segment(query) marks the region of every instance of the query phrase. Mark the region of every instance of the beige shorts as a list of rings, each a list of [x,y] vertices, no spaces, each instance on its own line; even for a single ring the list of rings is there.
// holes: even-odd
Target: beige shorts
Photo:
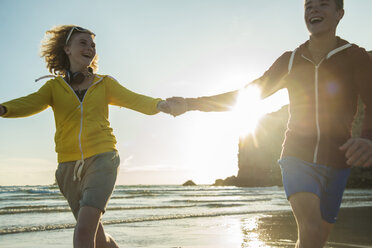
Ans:
[[[74,180],[74,169],[76,161],[60,163],[55,173],[57,182],[61,192],[67,200],[75,218],[77,219],[80,208],[86,206],[97,208],[104,213],[109,199],[114,189],[120,162],[120,159],[117,151],[98,154],[84,160],[85,161],[81,175],[81,180]]]

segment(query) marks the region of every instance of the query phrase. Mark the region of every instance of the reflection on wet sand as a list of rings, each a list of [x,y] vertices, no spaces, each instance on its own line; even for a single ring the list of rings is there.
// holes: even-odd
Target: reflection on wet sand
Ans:
[[[266,215],[261,215],[253,218],[247,219],[243,219],[241,225],[244,238],[242,245],[242,248],[251,248],[256,247],[260,248],[273,247],[294,247],[295,241],[297,237],[296,228],[296,224],[294,219],[291,215],[291,213],[278,213],[274,214]],[[283,222],[283,215],[285,214],[290,215],[285,217]]]
[[[242,248],[261,248],[294,247],[297,239],[297,231],[296,222],[291,212],[277,212],[275,213],[263,214],[248,218],[241,219],[241,230],[243,235]],[[345,248],[349,247],[358,248],[372,248],[372,231],[371,227],[372,219],[372,207],[362,207],[360,208],[351,208],[341,209],[338,220],[329,238],[329,241],[325,247],[330,248]]]
[[[259,217],[252,217],[254,218],[244,219],[242,220],[242,224],[243,242],[242,247],[265,247],[265,242],[262,241],[262,237],[260,237],[260,233],[258,227],[258,225]]]

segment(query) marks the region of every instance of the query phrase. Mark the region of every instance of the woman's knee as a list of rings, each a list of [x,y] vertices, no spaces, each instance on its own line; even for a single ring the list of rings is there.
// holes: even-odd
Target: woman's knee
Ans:
[[[119,248],[119,247],[112,237],[109,234],[105,233],[102,223],[99,223],[99,224],[96,237],[96,247],[99,248]]]
[[[88,227],[81,225],[77,225],[75,228],[75,235],[74,235],[76,239],[81,240],[85,240],[94,239],[95,235],[95,231],[90,228],[86,228]]]
[[[79,214],[74,234],[74,239],[79,242],[85,242],[89,241],[89,242],[93,241],[94,242],[97,231],[97,230],[101,215],[101,213],[99,210],[92,207],[82,207],[79,212]]]

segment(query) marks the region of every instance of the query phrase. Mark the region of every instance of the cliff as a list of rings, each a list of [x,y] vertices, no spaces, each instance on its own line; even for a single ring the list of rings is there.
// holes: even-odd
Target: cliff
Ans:
[[[281,148],[288,118],[288,106],[284,106],[283,108],[276,112],[268,114],[261,120],[255,133],[240,139],[239,145],[238,164],[239,170],[237,176],[232,176],[223,180],[221,179],[216,180],[215,185],[250,187],[281,186],[281,172],[277,161],[280,156]],[[353,168],[349,179],[347,187],[352,188],[372,188],[372,168]],[[363,111],[359,111],[353,125],[353,136],[357,138],[360,134],[361,124],[364,115]],[[359,109],[362,110],[362,104],[360,101]]]

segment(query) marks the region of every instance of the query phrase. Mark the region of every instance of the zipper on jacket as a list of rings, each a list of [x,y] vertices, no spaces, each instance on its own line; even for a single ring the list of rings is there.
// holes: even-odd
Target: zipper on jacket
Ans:
[[[88,87],[86,93],[84,95],[82,100],[80,102],[80,99],[76,93],[74,90],[74,92],[80,103],[80,111],[81,115],[80,122],[79,141],[79,147],[81,152],[82,158],[81,156],[81,161],[84,161],[84,157],[82,147],[81,137],[83,126],[83,102],[90,88],[100,82],[102,79],[99,80],[93,84]]]
[[[80,120],[80,129],[78,139],[79,137],[79,148],[81,152],[81,159],[83,162],[84,158],[82,147],[81,137],[83,126],[83,104],[84,103],[80,102],[80,115],[81,113]]]
[[[100,82],[103,78],[96,76],[100,79],[98,81],[91,85],[90,85],[81,101],[79,97],[70,85],[62,78],[66,84],[70,87],[74,94],[77,98],[80,104],[81,105],[77,108],[80,108],[80,129],[78,137],[79,144],[79,148],[81,153],[81,160],[77,160],[75,165],[73,178],[74,182],[77,178],[80,182],[81,178],[81,174],[83,169],[84,163],[84,154],[83,154],[81,138],[83,126],[83,102],[90,88]]]
[[[315,78],[314,82],[315,92],[315,119],[317,136],[317,140],[315,146],[313,158],[313,163],[316,163],[317,161],[318,154],[320,141],[321,135],[320,125],[319,120],[319,68],[325,58],[322,59],[319,63],[320,64],[315,64],[313,61],[302,55],[302,57],[312,63],[315,67]]]
[[[81,154],[81,160],[77,160],[74,167],[73,180],[74,181],[76,181],[76,179],[81,180],[81,175],[84,165],[84,158],[81,141],[82,127],[83,127],[82,122],[83,124],[83,105],[81,100],[80,105],[80,121],[80,129],[78,137],[79,143],[79,147]],[[77,96],[76,93],[75,95]]]
[[[317,138],[317,142],[315,148],[313,160],[313,163],[316,163],[317,161],[319,147],[320,141],[320,133],[319,114],[319,82],[318,78],[319,74],[318,73],[320,64],[321,64],[323,60],[319,63],[319,64],[315,66],[315,97],[316,119]]]
[[[84,157],[82,147],[81,141],[81,137],[83,125],[83,101],[90,87],[87,90],[81,102],[79,97],[71,86],[70,84],[69,84],[63,79],[65,82],[71,89],[74,94],[77,98],[80,104],[78,108],[80,108],[80,129],[78,137],[79,144],[79,148],[81,153],[81,161],[84,161]]]
[[[302,54],[301,57],[313,64],[315,67],[315,78],[314,82],[315,90],[315,118],[317,135],[317,139],[314,151],[313,159],[313,163],[317,163],[319,147],[321,136],[321,132],[319,120],[319,68],[322,63],[325,59],[328,59],[334,55],[352,46],[352,45],[348,43],[344,45],[333,50],[327,54],[327,56],[322,59],[319,63],[320,64],[315,64],[312,60],[306,57]],[[288,64],[291,64],[291,60],[290,63]]]

